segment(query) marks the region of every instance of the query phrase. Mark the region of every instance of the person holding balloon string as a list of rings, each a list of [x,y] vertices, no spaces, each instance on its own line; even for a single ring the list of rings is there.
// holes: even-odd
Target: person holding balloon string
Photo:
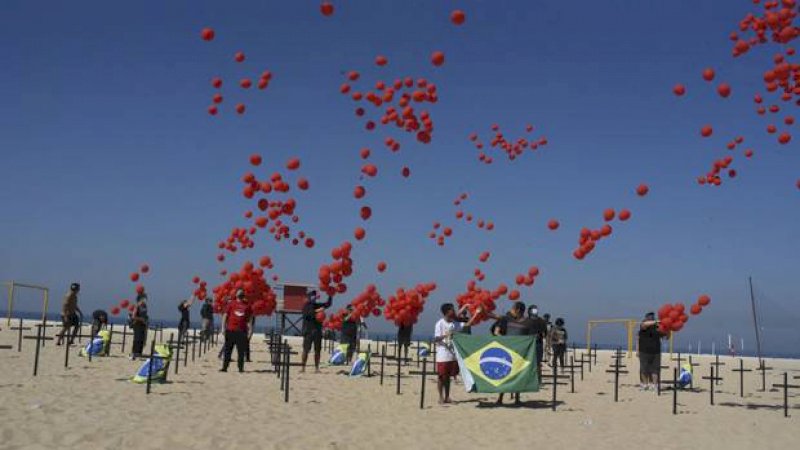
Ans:
[[[359,342],[358,335],[360,326],[367,327],[363,317],[356,317],[354,314],[354,306],[350,304],[346,306],[346,315],[342,322],[341,334],[342,338],[342,344],[347,345],[346,360],[348,365],[351,363],[353,354],[359,348]]]
[[[190,299],[181,301],[178,306],[178,309],[181,314],[181,316],[178,327],[178,339],[181,343],[185,338],[186,333],[190,326],[190,309],[196,298],[193,294]]]
[[[135,307],[130,320],[130,325],[133,331],[133,341],[130,359],[134,360],[142,356],[146,341],[149,319],[147,303],[148,297],[143,291],[137,295]]]
[[[209,340],[213,332],[214,315],[213,306],[213,300],[211,297],[207,297],[201,307],[200,315],[201,313],[202,324],[201,341]]]
[[[654,312],[648,312],[640,325],[640,329],[638,333],[639,340],[638,347],[638,354],[640,365],[640,389],[645,390],[650,390],[654,389],[659,377],[661,362],[661,340],[669,335],[663,331],[658,321],[656,320]]]
[[[325,316],[324,311],[332,305],[333,297],[330,295],[325,303],[316,303],[320,296],[315,289],[307,293],[307,301],[302,310],[303,324],[302,330],[303,340],[302,366],[300,372],[304,374],[309,353],[313,345],[314,351],[314,357],[315,373],[319,373],[322,343],[322,327]]]
[[[222,328],[225,332],[225,343],[223,349],[223,365],[219,372],[226,372],[231,361],[233,349],[236,346],[237,354],[237,364],[239,373],[243,373],[244,369],[246,354],[247,341],[253,327],[254,318],[252,306],[249,303],[245,292],[242,288],[236,291],[235,299],[227,304],[225,312],[222,318]]]

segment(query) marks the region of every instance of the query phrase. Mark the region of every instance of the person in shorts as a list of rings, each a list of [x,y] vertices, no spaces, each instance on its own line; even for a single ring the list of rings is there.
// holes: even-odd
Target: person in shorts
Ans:
[[[451,378],[457,376],[459,371],[452,340],[453,335],[460,330],[461,326],[460,322],[456,320],[456,311],[453,303],[446,303],[441,306],[442,318],[435,324],[434,342],[436,344],[436,368],[438,377],[437,386],[440,404],[446,404],[451,403],[450,396],[450,385]]]
[[[78,331],[79,331],[82,313],[78,305],[78,295],[80,291],[80,284],[76,283],[72,283],[68,292],[63,299],[61,313],[62,327],[57,337],[56,345],[60,345],[64,339],[65,335],[71,346],[73,344]]]
[[[406,365],[408,362],[408,354],[412,339],[413,329],[413,324],[402,324],[398,327],[397,338],[397,344],[399,347],[398,352],[398,356],[404,353],[403,357]]]
[[[658,323],[655,319],[655,313],[649,311],[640,325],[638,347],[638,354],[640,365],[640,379],[641,383],[640,388],[646,390],[655,389],[655,384],[660,380],[661,352],[661,339],[666,336],[658,329]]]
[[[314,356],[315,372],[319,374],[319,367],[321,354],[322,340],[322,323],[317,318],[318,314],[331,306],[332,302],[332,296],[328,296],[328,300],[324,303],[317,303],[319,295],[316,290],[312,290],[307,295],[308,299],[302,311],[303,321],[303,348],[301,373],[305,372],[308,355],[312,347],[314,348]]]

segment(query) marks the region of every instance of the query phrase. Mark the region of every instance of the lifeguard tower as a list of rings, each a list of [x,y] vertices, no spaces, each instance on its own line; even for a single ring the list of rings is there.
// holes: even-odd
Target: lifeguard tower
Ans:
[[[292,282],[273,285],[277,295],[276,321],[278,321],[277,326],[281,335],[293,334],[298,335],[302,333],[302,311],[308,300],[307,296],[308,292],[315,290],[319,291],[318,286],[310,283],[299,283]]]

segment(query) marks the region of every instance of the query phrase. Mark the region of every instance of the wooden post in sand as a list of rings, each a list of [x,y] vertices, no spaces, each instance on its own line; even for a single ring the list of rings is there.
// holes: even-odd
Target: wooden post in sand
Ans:
[[[284,344],[286,348],[285,355],[285,373],[284,378],[285,382],[284,395],[284,402],[288,404],[289,398],[289,386],[290,358],[291,352],[288,344],[288,340],[284,340]]]
[[[382,387],[384,379],[385,362],[386,344],[384,344],[381,349],[381,358],[380,379],[380,384]]]
[[[770,367],[766,367],[765,360],[761,359],[759,365],[756,369],[757,370],[761,372],[762,382],[762,386],[761,391],[764,392],[766,391],[766,372],[771,370],[774,368]]]
[[[619,376],[621,373],[627,375],[628,371],[620,369],[627,367],[619,363],[622,358],[622,352],[620,348],[618,348],[612,357],[614,360],[613,370],[606,370],[607,373],[614,373],[614,401],[618,402]]]
[[[183,341],[184,339],[184,367],[188,366],[188,361],[189,347],[187,339],[188,338],[188,334],[186,331],[182,334],[184,335]]]
[[[69,361],[70,343],[68,339],[65,345],[65,359],[64,366],[65,370],[68,369],[69,365]]]
[[[424,409],[425,387],[426,383],[427,367],[427,358],[423,359],[422,368],[421,394],[420,403],[420,409]],[[419,360],[419,354],[418,356],[418,362]]]
[[[710,403],[713,407],[714,403],[714,391],[715,383],[723,379],[722,378],[715,376],[715,367],[712,365],[710,368],[710,376],[701,378],[709,380],[710,386]]]
[[[371,348],[371,344],[372,343],[368,344],[367,355],[367,377],[371,377],[372,376],[371,371],[371,359],[372,355]]]
[[[401,373],[401,366],[400,361],[399,352],[398,350],[396,360],[397,364],[396,385],[396,395],[400,395],[401,393],[400,377]]]
[[[146,387],[146,395],[148,395],[151,391],[152,377],[153,363],[155,356],[155,338],[151,342],[151,349],[148,362],[148,369]]]
[[[19,320],[19,325],[16,327],[9,328],[13,330],[18,330],[18,341],[17,352],[21,352],[23,337],[23,330],[28,331],[32,329],[29,327],[24,327],[23,324],[23,320],[21,317]]]
[[[743,363],[743,359],[739,357],[739,368],[737,369],[732,369],[733,372],[738,372],[740,375],[740,397],[743,398],[744,388],[744,372],[749,372],[753,370],[751,369],[745,369]]]
[[[34,366],[33,377],[37,376],[38,372],[38,368],[40,349],[40,341],[42,337],[42,330],[41,325],[36,325],[37,329],[36,344],[35,355]]]
[[[715,354],[715,362],[709,364],[715,367],[717,375],[720,371],[719,367],[722,366],[727,365],[723,362],[719,362],[719,354]],[[715,384],[719,385],[719,379]]]
[[[123,354],[124,355],[126,343],[127,329],[127,323],[125,323],[123,327],[122,342],[121,347],[121,351]]]
[[[789,418],[788,409],[788,389],[795,389],[800,388],[800,385],[788,385],[788,373],[784,371],[783,376],[783,384],[773,384],[773,388],[783,388],[784,394],[783,398],[784,400],[783,406],[784,412],[784,417]],[[800,377],[793,377],[796,379]]]
[[[197,330],[193,328],[192,348],[192,360],[193,364],[195,362],[196,346],[197,334]]]
[[[173,372],[177,375],[179,371],[180,361],[180,351],[182,343],[182,333],[179,332],[178,335],[176,349],[175,368],[175,372]],[[154,336],[153,343],[155,340],[155,334]]]

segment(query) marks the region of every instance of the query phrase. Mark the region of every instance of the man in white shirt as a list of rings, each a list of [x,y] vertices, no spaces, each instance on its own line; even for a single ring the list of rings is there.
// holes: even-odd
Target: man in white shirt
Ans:
[[[437,385],[440,404],[451,403],[450,396],[450,382],[451,378],[456,376],[459,372],[452,340],[452,335],[461,330],[461,324],[456,319],[456,312],[453,303],[445,303],[441,307],[442,318],[435,325],[434,341],[437,345],[436,350],[436,354],[438,381]]]

